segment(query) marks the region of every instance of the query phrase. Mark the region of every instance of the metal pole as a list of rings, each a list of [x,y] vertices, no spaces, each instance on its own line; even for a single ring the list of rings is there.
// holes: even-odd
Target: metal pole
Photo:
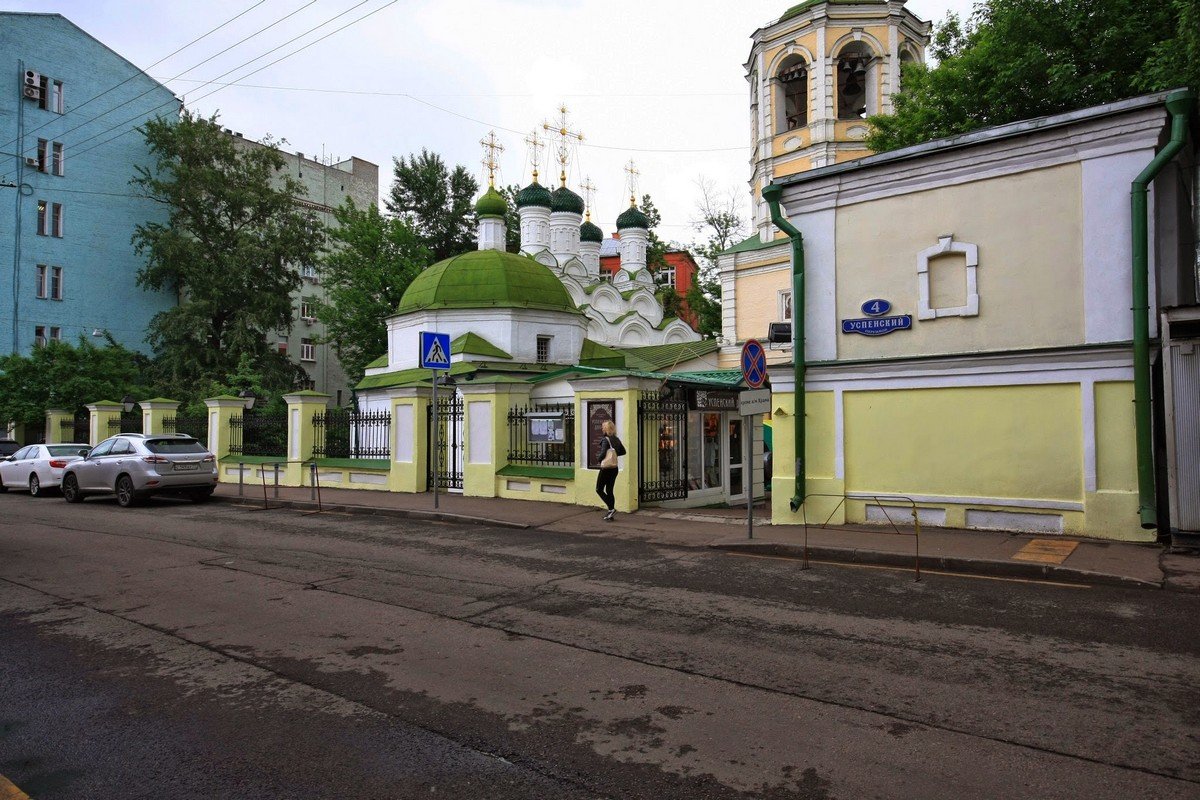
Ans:
[[[244,466],[245,466],[243,462],[239,462],[239,497],[244,496]]]
[[[310,500],[316,500],[316,475],[317,465],[314,461],[310,463]]]
[[[745,455],[746,448],[743,443],[743,484],[747,491],[747,513],[748,539],[753,539],[753,478],[754,466],[752,462],[753,447],[749,448],[751,455],[748,460]],[[743,428],[742,443],[753,440],[753,415],[743,417]],[[749,470],[749,483],[746,482],[747,466]]]
[[[438,460],[439,445],[442,444],[442,438],[438,434],[438,371],[434,368],[433,375],[433,387],[432,412],[430,416],[430,433],[433,439],[433,506],[436,510],[438,506],[438,474],[443,465]]]
[[[277,500],[279,496],[279,463],[274,463],[274,496]]]

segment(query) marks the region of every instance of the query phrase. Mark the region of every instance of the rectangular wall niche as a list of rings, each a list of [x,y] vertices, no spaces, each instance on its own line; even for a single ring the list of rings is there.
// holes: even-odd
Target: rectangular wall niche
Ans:
[[[979,312],[979,298],[977,280],[978,248],[975,244],[953,241],[953,234],[939,237],[939,243],[922,251],[917,255],[918,281],[918,319],[925,320],[955,316],[976,316]]]

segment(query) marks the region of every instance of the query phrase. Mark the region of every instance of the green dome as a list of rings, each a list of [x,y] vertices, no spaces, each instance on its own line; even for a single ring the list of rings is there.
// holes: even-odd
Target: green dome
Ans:
[[[596,225],[589,221],[585,221],[580,227],[580,240],[584,242],[590,242],[601,243],[604,238],[602,230]]]
[[[427,268],[413,280],[396,309],[397,314],[433,309],[524,308],[579,313],[566,288],[550,269],[527,256],[492,250],[477,250],[446,259]]]
[[[631,206],[619,215],[616,221],[616,225],[618,230],[630,228],[638,228],[649,230],[650,226],[649,218],[635,206]]]
[[[493,187],[489,187],[487,191],[479,198],[475,205],[475,210],[478,216],[483,217],[505,217],[508,209],[506,199]]]
[[[517,195],[517,205],[518,209],[530,206],[534,206],[550,208],[552,199],[550,191],[535,181],[526,187],[520,190]]]
[[[551,212],[569,212],[583,215],[585,209],[585,204],[583,198],[568,188],[564,186],[554,191],[552,195],[551,208]]]

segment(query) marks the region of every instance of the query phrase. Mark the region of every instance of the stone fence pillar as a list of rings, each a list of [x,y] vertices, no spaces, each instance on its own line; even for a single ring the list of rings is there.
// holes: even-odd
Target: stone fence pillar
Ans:
[[[180,404],[180,402],[164,398],[156,398],[140,402],[138,404],[142,411],[143,431],[144,435],[157,435],[165,432],[164,421],[166,417],[174,417]]]
[[[100,401],[86,406],[90,414],[89,431],[89,444],[93,446],[110,436],[110,430],[120,430],[109,424],[114,421],[119,422],[123,408],[122,404],[110,401]]]
[[[45,413],[45,444],[57,444],[69,442],[70,437],[63,436],[63,427],[72,425],[74,417],[72,412],[61,409],[48,409]]]

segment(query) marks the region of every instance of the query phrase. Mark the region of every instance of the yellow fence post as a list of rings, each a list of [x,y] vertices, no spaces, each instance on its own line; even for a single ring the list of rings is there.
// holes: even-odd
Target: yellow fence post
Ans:
[[[45,413],[45,444],[53,444],[68,443],[70,438],[63,435],[63,427],[72,423],[74,417],[72,412],[61,409],[47,409]]]
[[[392,416],[391,466],[388,486],[390,491],[414,493],[426,491],[428,413],[431,397],[431,389],[422,387],[401,387],[389,391],[389,399]]]
[[[123,406],[119,403],[111,401],[99,401],[86,406],[90,414],[89,431],[89,444],[93,446],[110,436],[111,422],[115,421],[119,422]]]
[[[138,404],[142,411],[143,431],[144,435],[156,435],[164,433],[164,418],[175,416],[180,402],[164,398],[154,398],[149,400],[141,401]]]
[[[207,447],[220,461],[228,458],[230,450],[231,436],[231,417],[245,413],[245,400],[231,395],[221,395],[216,397],[205,399],[204,402],[208,410],[208,438]],[[224,469],[221,474],[225,476]]]
[[[282,486],[303,486],[305,464],[312,461],[315,442],[314,416],[326,412],[331,395],[305,390],[283,396],[287,406],[287,467],[281,479]]]

